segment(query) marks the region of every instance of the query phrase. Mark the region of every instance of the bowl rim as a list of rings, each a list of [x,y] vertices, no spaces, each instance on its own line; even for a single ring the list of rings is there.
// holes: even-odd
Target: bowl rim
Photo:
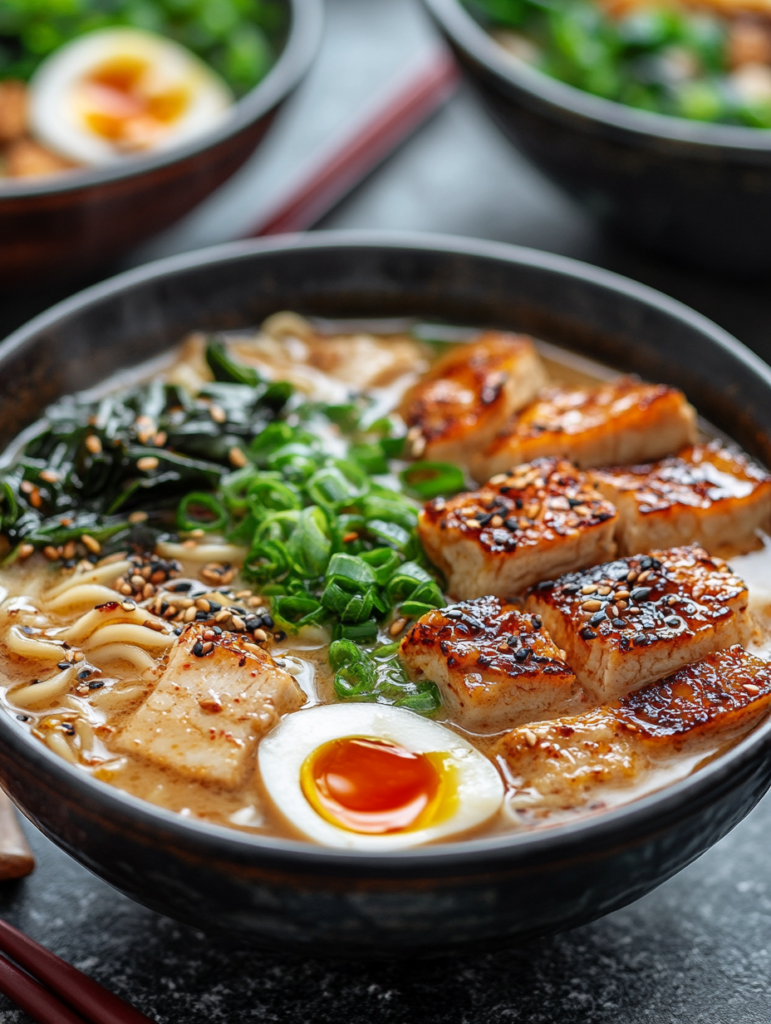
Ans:
[[[307,871],[344,866],[401,874],[464,865],[470,860],[483,863],[548,851],[550,856],[575,855],[575,846],[618,840],[619,832],[632,833],[665,820],[670,813],[698,807],[771,750],[771,715],[750,733],[691,774],[635,800],[555,825],[390,852],[328,848],[306,841],[259,835],[181,816],[100,781],[69,764],[25,732],[6,709],[0,707],[0,740],[32,765],[41,781],[49,776],[85,805],[97,806],[107,822],[112,808],[135,818],[137,825],[160,832],[180,846],[193,841],[201,848],[243,861],[280,854],[282,862]],[[656,290],[615,273],[564,256],[504,243],[425,233],[351,230],[277,236],[268,239],[234,242],[165,258],[127,271],[69,297],[16,330],[0,344],[0,362],[53,325],[144,284],[183,275],[190,270],[300,251],[398,250],[460,256],[500,262],[563,277],[612,292],[623,301],[641,302],[697,331],[742,362],[771,389],[771,368],[729,333],[698,312]]]
[[[185,143],[145,156],[129,158],[114,165],[79,169],[69,173],[30,179],[13,179],[0,181],[0,207],[4,201],[37,196],[59,195],[116,183],[162,169],[218,146],[265,116],[293,91],[309,70],[317,52],[323,28],[323,0],[285,0],[291,17],[286,40],[278,58],[265,77],[234,104],[228,116],[217,126]]]
[[[693,146],[696,151],[722,149],[739,153],[766,153],[771,151],[771,130],[738,125],[712,124],[642,110],[588,93],[548,75],[505,51],[457,0],[422,0],[425,6],[456,46],[500,79],[535,98],[580,117],[645,138],[671,141]]]

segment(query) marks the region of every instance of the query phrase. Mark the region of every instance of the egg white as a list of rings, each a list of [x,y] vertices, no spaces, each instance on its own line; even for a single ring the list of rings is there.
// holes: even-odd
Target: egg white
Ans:
[[[43,144],[63,156],[78,163],[89,165],[107,164],[126,159],[129,154],[90,128],[78,107],[76,96],[79,86],[88,75],[106,64],[122,58],[138,59],[148,64],[154,80],[165,88],[183,88],[189,95],[188,106],[144,152],[176,146],[213,128],[226,116],[234,100],[226,83],[207,65],[187,49],[168,39],[142,30],[118,27],[94,31],[76,39],[61,47],[43,62],[31,80],[29,94],[29,116],[32,133]]]
[[[504,794],[503,782],[495,766],[466,740],[450,730],[411,711],[377,704],[352,703],[318,706],[288,715],[259,745],[258,760],[263,782],[274,805],[292,825],[311,839],[323,845],[350,849],[380,851],[401,849],[426,843],[468,830],[486,821],[500,810]],[[359,834],[334,825],[320,816],[309,803],[301,788],[301,768],[306,758],[326,742],[352,736],[366,736],[392,741],[415,753],[443,752],[457,782],[457,801],[455,810],[450,816],[429,827],[385,835]]]

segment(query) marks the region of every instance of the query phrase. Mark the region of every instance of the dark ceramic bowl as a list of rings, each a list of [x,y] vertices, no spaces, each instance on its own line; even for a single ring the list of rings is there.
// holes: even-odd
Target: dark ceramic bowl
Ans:
[[[323,0],[281,0],[288,13],[288,24],[278,60],[264,80],[237,103],[229,117],[218,128],[171,150],[129,160],[108,168],[94,168],[50,177],[0,182],[0,294],[19,287],[35,287],[42,281],[81,281],[103,277],[117,258],[150,236],[171,225],[219,187],[245,163],[264,136],[278,110],[306,74],[314,58],[320,38]]]
[[[637,899],[698,857],[745,816],[771,785],[771,721],[691,777],[624,807],[588,816],[570,825],[384,855],[344,852],[286,840],[256,837],[182,818],[89,778],[30,737],[14,718],[0,712],[0,781],[31,820],[68,853],[128,895],[162,913],[276,948],[304,948],[316,954],[380,957],[479,949],[581,924]],[[67,300],[14,334],[0,348],[0,444],[5,444],[53,399],[155,355],[192,331],[245,327],[283,308],[332,318],[414,316],[457,323],[528,331],[629,371],[683,388],[704,415],[764,462],[771,461],[771,370],[718,327],[673,300],[615,275],[561,257],[490,243],[415,236],[320,234],[304,238],[235,245],[169,260],[131,272]]]
[[[771,131],[726,125],[713,125],[642,111],[586,93],[550,77],[511,56],[471,17],[459,0],[423,0],[496,124],[543,172],[610,227],[636,243],[684,263],[738,275],[763,275],[771,271]]]

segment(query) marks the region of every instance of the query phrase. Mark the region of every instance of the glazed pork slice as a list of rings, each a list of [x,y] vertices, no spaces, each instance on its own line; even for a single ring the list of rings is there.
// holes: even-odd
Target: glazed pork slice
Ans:
[[[419,515],[418,533],[429,558],[447,575],[449,593],[455,598],[468,599],[486,595],[513,596],[542,579],[607,560],[615,554],[614,534],[616,517],[615,508],[593,487],[586,475],[564,460],[543,459],[516,467],[510,475],[501,474],[479,490],[448,499],[438,498],[427,503]]]
[[[671,454],[696,441],[696,414],[680,391],[663,385],[643,384],[627,377],[614,382],[591,388],[552,387],[544,390],[536,401],[516,416],[510,425],[470,462],[470,467],[475,479],[480,481],[502,472],[507,472],[516,464],[547,456],[566,458],[583,468],[644,461]]]
[[[204,626],[191,626],[182,634],[154,690],[117,736],[114,746],[123,752],[141,755],[158,766],[169,769],[196,780],[231,788],[239,783],[258,739],[277,723],[281,715],[298,709],[306,699],[293,677],[279,667],[269,654],[254,644],[245,643],[241,635],[224,632],[218,637]]]
[[[404,396],[400,411],[409,429],[408,438],[411,456],[467,464],[471,456],[489,444],[514,413],[533,400],[547,378],[533,342],[528,337],[489,331],[473,342],[452,346]]]
[[[747,640],[751,629],[747,587],[720,558],[710,556],[703,548],[696,545],[629,557],[538,584],[527,598],[527,610],[539,615],[558,646],[566,650],[566,657],[583,687],[603,701],[619,698],[713,652]]]
[[[457,723],[473,732],[495,732],[540,715],[561,705],[578,691],[574,674],[536,616],[524,613],[495,597],[486,597],[428,613],[416,622],[401,642],[400,655],[414,677],[431,679],[440,687],[445,707]]]
[[[603,788],[624,787],[639,781],[645,772],[679,754],[705,749],[731,741],[750,729],[767,713],[771,702],[771,665],[736,645],[682,668],[662,681],[650,684],[629,697],[587,713],[513,729],[497,741],[490,755],[503,762],[512,787],[511,804],[516,809],[540,808],[565,809],[579,806],[599,797]]]
[[[716,554],[749,549],[757,542],[757,529],[767,528],[771,520],[771,476],[740,452],[714,441],[686,448],[677,455],[654,463],[596,470],[590,474],[596,486],[617,508],[616,538],[620,554],[630,554],[697,541],[709,551]]]

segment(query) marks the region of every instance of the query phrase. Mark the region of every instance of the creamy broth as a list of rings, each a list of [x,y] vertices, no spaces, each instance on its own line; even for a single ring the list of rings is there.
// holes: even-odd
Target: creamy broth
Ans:
[[[178,576],[160,583],[149,598],[114,590],[134,571],[126,566],[125,549],[111,557],[84,559],[82,547],[70,568],[37,552],[0,570],[0,662],[5,683],[1,697],[7,713],[33,738],[98,780],[181,815],[251,833],[304,837],[267,797],[253,751],[239,785],[225,786],[194,780],[116,747],[116,737],[155,688],[168,647],[149,648],[151,658],[129,663],[116,643],[62,647],[60,661],[21,655],[25,642],[58,643],[98,605],[111,599],[137,605],[137,626],[148,643],[148,627],[138,622],[164,589],[188,585],[182,599],[194,610],[196,600],[225,591],[229,602],[247,612],[267,612],[271,600],[260,596],[260,587],[234,573],[221,588],[200,575],[205,566],[239,564],[245,550],[216,537],[199,537],[189,531],[160,543],[156,552],[161,559],[179,561]],[[377,338],[360,329],[348,335],[345,324],[321,339],[299,318],[281,313],[257,335],[230,335],[228,351],[242,363],[275,380],[291,380],[301,395],[329,403],[344,403],[352,390],[364,388],[375,398],[368,412],[371,422],[396,408],[403,393],[432,362],[434,347],[400,325],[390,325]],[[550,805],[521,790],[499,762],[508,793],[499,814],[460,835],[489,834],[551,825],[628,801],[684,777],[739,738],[739,732],[691,746],[685,753],[664,750],[633,785],[600,788],[591,802],[574,807]],[[294,634],[274,630],[262,645],[282,669],[295,679],[304,696],[303,708],[335,703],[334,672],[327,661],[331,629],[315,624]],[[771,653],[771,548],[763,536],[753,551],[734,554],[731,566],[749,583],[754,632],[750,649],[766,657]],[[101,395],[139,380],[160,377],[195,391],[212,378],[204,357],[204,338],[194,335],[168,356],[100,387]],[[546,343],[537,343],[551,382],[577,386],[613,380],[613,370]],[[102,576],[91,601],[84,598],[76,608],[53,595],[66,593],[66,584],[96,572]],[[493,733],[478,734],[464,730],[441,706],[433,720],[466,737],[481,753],[488,753],[499,737]],[[549,718],[582,713],[602,703],[583,691],[541,717]],[[72,679],[48,700],[34,697],[33,679],[43,691],[58,663]],[[387,645],[402,636],[387,619],[380,627],[379,640]],[[382,473],[377,477],[387,486],[399,487],[397,476]],[[174,643],[173,633],[155,632],[159,643]],[[183,626],[182,620],[169,620],[169,629]],[[331,426],[328,439],[334,447],[336,432]],[[514,726],[531,721],[526,714]],[[12,629],[19,640],[9,642]]]

